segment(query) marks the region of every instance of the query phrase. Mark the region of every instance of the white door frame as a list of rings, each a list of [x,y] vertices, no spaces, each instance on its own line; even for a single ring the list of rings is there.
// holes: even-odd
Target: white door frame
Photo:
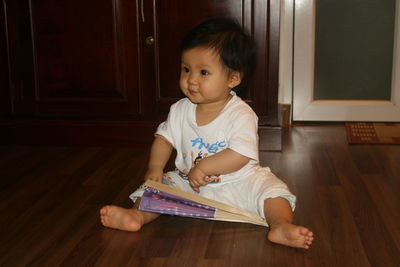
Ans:
[[[394,56],[394,60],[391,97],[391,101],[335,100],[313,100],[314,69],[315,11],[315,0],[296,0],[294,3],[294,24],[293,81],[293,121],[379,121],[396,122],[400,121],[400,19],[400,0],[396,0],[396,15]]]

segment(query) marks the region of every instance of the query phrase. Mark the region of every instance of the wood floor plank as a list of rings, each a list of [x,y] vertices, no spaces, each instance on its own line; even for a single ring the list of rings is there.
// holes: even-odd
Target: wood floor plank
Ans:
[[[345,191],[346,198],[348,202],[361,238],[366,251],[375,252],[373,253],[366,253],[372,266],[377,266],[382,263],[385,266],[396,266],[400,259],[396,255],[398,251],[389,231],[382,222],[382,220],[375,204],[362,180],[361,173],[369,172],[366,166],[358,162],[358,157],[352,158],[348,150],[353,148],[349,147],[349,149],[335,150],[332,157],[340,180]],[[374,238],[371,238],[371,233],[374,233]],[[370,147],[366,147],[365,154]],[[360,167],[364,171],[360,171]],[[375,256],[380,255],[379,258]]]
[[[344,126],[340,124],[296,126],[283,131],[283,152],[260,152],[261,165],[269,166],[276,175],[286,182],[298,200],[295,215],[295,221],[312,229],[315,235],[314,245],[307,251],[273,244],[266,240],[267,228],[239,223],[220,222],[169,216],[163,216],[142,228],[140,232],[130,233],[101,227],[98,212],[102,205],[113,204],[129,207],[133,204],[128,198],[129,194],[143,182],[149,152],[149,148],[51,147],[0,147],[0,243],[0,266],[208,266],[400,266],[400,230],[399,226],[400,214],[400,145],[348,145]]]

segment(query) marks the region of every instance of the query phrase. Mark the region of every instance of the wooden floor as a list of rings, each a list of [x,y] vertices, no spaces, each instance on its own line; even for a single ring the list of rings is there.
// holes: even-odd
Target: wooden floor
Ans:
[[[315,234],[314,244],[309,251],[272,244],[265,239],[267,228],[237,223],[217,222],[168,216],[164,216],[144,227],[139,233],[129,233],[103,228],[98,221],[98,210],[102,205],[111,203],[127,207],[131,205],[128,196],[141,182],[145,169],[148,150],[129,148],[70,148],[48,147],[0,147],[0,266],[226,266],[395,266],[400,266],[400,146],[379,146],[363,145],[351,146],[347,144],[343,125],[322,126],[296,126],[283,135],[283,152],[265,152],[261,154],[262,164],[270,166],[274,172],[284,180],[298,197],[298,205],[296,211],[296,222],[311,228]]]

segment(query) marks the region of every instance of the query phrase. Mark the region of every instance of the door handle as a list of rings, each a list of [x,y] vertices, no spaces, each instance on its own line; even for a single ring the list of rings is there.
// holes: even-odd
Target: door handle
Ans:
[[[154,38],[152,36],[148,36],[145,41],[147,45],[151,46],[152,45],[154,44]]]

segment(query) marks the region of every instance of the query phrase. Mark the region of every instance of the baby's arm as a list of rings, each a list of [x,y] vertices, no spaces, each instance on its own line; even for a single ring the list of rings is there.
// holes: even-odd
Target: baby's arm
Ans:
[[[156,136],[154,140],[151,148],[150,157],[148,165],[148,169],[145,175],[145,180],[151,180],[161,182],[164,170],[164,168],[170,157],[173,149],[173,147],[164,137],[160,136]]]
[[[246,165],[249,161],[251,159],[247,157],[230,149],[226,149],[222,151],[209,157],[203,159],[194,167],[193,167],[189,173],[189,178],[190,184],[194,191],[199,192],[199,187],[207,184],[211,181],[206,181],[206,176],[212,176],[214,175],[231,173],[240,169]]]

